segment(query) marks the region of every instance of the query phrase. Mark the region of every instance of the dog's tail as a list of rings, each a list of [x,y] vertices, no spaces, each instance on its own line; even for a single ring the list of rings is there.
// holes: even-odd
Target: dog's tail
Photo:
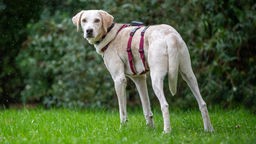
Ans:
[[[180,62],[180,58],[179,53],[181,46],[181,42],[183,41],[180,36],[180,35],[176,33],[172,33],[168,35],[167,38],[166,43],[167,41],[168,59],[168,78],[169,88],[173,96],[176,94],[177,88],[178,74]]]

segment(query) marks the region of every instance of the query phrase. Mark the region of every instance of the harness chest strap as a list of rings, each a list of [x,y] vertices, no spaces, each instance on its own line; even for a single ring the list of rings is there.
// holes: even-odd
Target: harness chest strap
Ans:
[[[137,74],[135,69],[133,61],[133,57],[131,49],[131,44],[133,36],[137,30],[141,28],[143,26],[139,26],[135,28],[131,31],[127,46],[127,50],[129,63],[130,68],[133,74],[135,75]],[[145,73],[149,70],[146,62],[144,51],[144,36],[146,29],[147,31],[148,26],[147,26],[142,30],[141,35],[139,47],[139,51],[142,62],[145,69],[142,73],[139,74],[143,74]]]
[[[140,45],[139,50],[140,56],[145,69],[141,74],[143,74],[147,72],[148,71],[149,71],[148,65],[147,65],[144,52],[144,36],[145,32],[149,26],[146,26],[141,33]]]
[[[133,61],[133,57],[131,49],[131,45],[132,39],[136,31],[142,27],[140,26],[139,26],[135,28],[130,32],[130,36],[127,44],[127,50],[129,65],[131,70],[134,75],[136,75],[136,73]]]

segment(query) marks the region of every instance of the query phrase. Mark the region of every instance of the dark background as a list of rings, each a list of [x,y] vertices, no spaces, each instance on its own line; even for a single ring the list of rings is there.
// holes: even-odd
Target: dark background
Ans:
[[[3,109],[13,105],[28,104],[39,104],[48,107],[109,107],[116,106],[117,102],[111,77],[105,68],[101,58],[95,51],[81,36],[81,32],[77,33],[71,21],[72,16],[83,9],[104,9],[114,16],[116,22],[128,23],[133,20],[142,21],[147,25],[166,23],[177,29],[188,45],[191,56],[193,68],[197,78],[202,95],[209,106],[234,107],[243,106],[256,112],[256,48],[256,3],[252,0],[229,0],[225,1],[217,0],[210,1],[206,0],[182,0],[178,1],[172,0],[131,1],[115,0],[69,0],[65,1],[57,0],[0,0],[0,104]],[[178,93],[172,98],[166,83],[165,93],[171,107],[189,108],[197,105],[195,99],[184,81],[179,76]],[[140,105],[138,94],[133,84],[129,80],[128,87],[128,104],[134,106]],[[149,83],[150,98],[153,104],[158,104],[158,102]]]

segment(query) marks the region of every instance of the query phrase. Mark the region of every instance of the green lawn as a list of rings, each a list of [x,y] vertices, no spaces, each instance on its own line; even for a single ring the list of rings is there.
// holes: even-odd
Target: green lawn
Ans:
[[[176,110],[170,110],[171,116],[172,132],[169,134],[162,134],[162,127],[163,123],[161,114],[159,110],[154,110],[155,129],[146,128],[143,115],[141,110],[134,111],[130,110],[128,111],[129,121],[127,125],[121,129],[119,127],[119,119],[118,110],[79,110],[57,109],[46,110],[42,109],[26,109],[16,110],[12,109],[10,110],[4,110],[0,111],[0,144],[30,143],[63,144],[75,143],[79,144],[86,143],[102,143],[106,144],[117,143],[129,143],[127,144],[140,143],[153,144],[157,143],[161,144],[166,143],[192,143],[196,144],[205,143],[210,143],[214,144],[223,143],[232,143],[236,144],[245,143],[245,144],[256,143],[256,116],[252,114],[248,111],[243,109],[229,110],[209,109],[210,114],[215,131],[214,133],[204,133],[202,123],[200,112],[197,110],[186,111]]]

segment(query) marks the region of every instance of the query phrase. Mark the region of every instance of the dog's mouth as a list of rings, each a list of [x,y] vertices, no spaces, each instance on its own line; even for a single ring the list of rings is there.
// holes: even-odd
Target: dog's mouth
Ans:
[[[89,39],[95,38],[93,34],[90,34],[84,33],[84,38]]]
[[[87,32],[86,37],[89,38],[94,38],[94,34],[93,33],[89,33],[89,35]]]

